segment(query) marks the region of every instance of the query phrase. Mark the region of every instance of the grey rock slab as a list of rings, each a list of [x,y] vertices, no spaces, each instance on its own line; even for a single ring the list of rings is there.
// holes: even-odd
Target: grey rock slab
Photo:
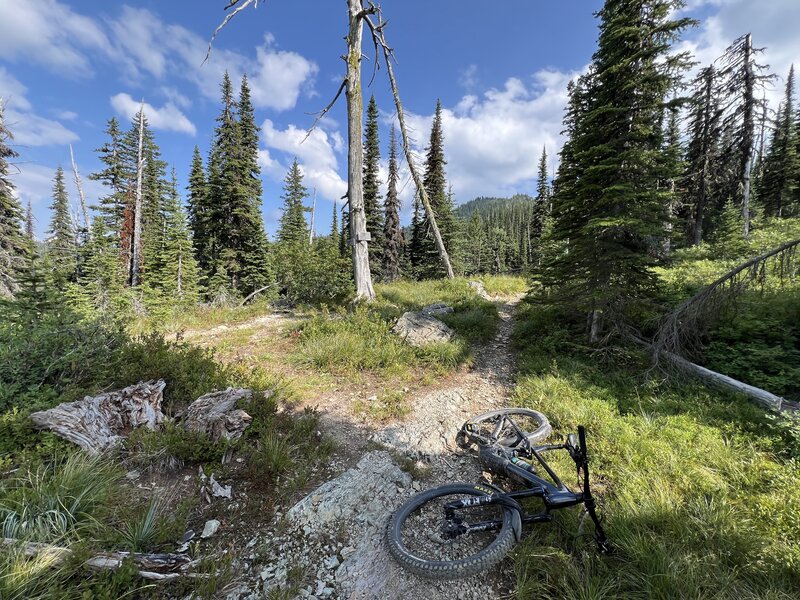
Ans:
[[[431,315],[420,312],[405,312],[391,330],[407,343],[418,348],[432,343],[441,343],[450,341],[454,335],[454,331],[444,323]]]

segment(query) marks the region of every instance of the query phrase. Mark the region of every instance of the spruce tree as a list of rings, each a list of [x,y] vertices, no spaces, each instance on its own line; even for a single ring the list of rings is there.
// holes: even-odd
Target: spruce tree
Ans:
[[[112,117],[108,122],[105,133],[109,138],[100,148],[96,149],[105,168],[100,171],[89,175],[89,179],[102,182],[111,191],[108,195],[100,198],[99,205],[92,207],[100,211],[107,228],[117,233],[122,230],[125,210],[129,199],[130,187],[134,174],[130,171],[135,168],[135,161],[126,165],[123,148],[123,135],[116,118]]]
[[[665,235],[663,245],[664,252],[668,254],[671,250],[674,227],[675,222],[678,217],[682,192],[680,185],[686,166],[683,159],[684,155],[679,120],[679,106],[675,105],[667,108],[668,118],[665,125],[663,154],[664,154],[662,181],[662,185],[668,192],[667,220],[665,224]]]
[[[404,250],[404,238],[400,223],[400,200],[398,194],[397,185],[399,178],[399,171],[397,157],[396,133],[393,126],[390,135],[389,160],[388,171],[388,187],[384,205],[385,214],[384,229],[383,276],[384,281],[390,282],[396,280],[400,275],[400,263]]]
[[[486,268],[486,236],[485,225],[478,211],[472,212],[467,222],[465,230],[466,247],[464,255],[465,271],[467,275],[471,275],[484,273]]]
[[[29,242],[35,242],[35,227],[32,206],[32,202],[28,199],[25,217],[25,234]]]
[[[211,210],[208,201],[208,188],[202,159],[199,148],[195,146],[190,170],[189,183],[187,187],[188,195],[188,222],[192,235],[195,257],[199,268],[202,273],[209,272],[213,256],[212,224],[209,218]]]
[[[451,255],[451,261],[457,262],[454,244],[458,234],[452,197],[447,191],[447,184],[445,171],[444,138],[442,120],[441,102],[437,100],[426,158],[426,167],[423,183],[430,199],[433,210],[445,247]],[[440,258],[432,236],[428,234],[429,227],[426,216],[423,227],[426,234],[422,239],[422,244],[424,255],[422,269],[423,276],[428,277],[440,276],[444,273]]]
[[[9,160],[19,155],[10,147],[9,143],[13,136],[5,124],[4,115],[4,106],[0,102],[0,298],[12,296],[18,290],[17,277],[24,264],[29,245],[22,227],[22,209],[15,195],[14,187],[9,178],[10,165]]]
[[[379,177],[380,157],[378,111],[374,96],[372,96],[368,104],[367,115],[365,130],[363,176],[363,192],[366,227],[371,236],[371,240],[368,246],[370,258],[370,269],[373,275],[377,278],[381,276],[385,240],[384,235],[384,218],[381,206],[380,182]]]
[[[305,219],[303,202],[308,196],[308,192],[303,183],[303,176],[296,159],[295,159],[284,181],[284,186],[282,214],[277,235],[278,244],[285,248],[289,247],[296,248],[307,246],[307,236],[308,226]]]
[[[407,246],[408,250],[408,261],[415,277],[419,278],[425,259],[424,241],[426,236],[425,218],[422,213],[421,202],[419,196],[419,192],[416,192],[414,200],[413,207],[412,220],[410,228],[410,238]]]
[[[198,299],[198,283],[199,275],[191,240],[186,215],[183,209],[177,187],[176,177],[173,169],[172,180],[168,198],[164,208],[164,231],[156,276],[156,280],[164,298],[173,306],[184,306],[194,304]]]
[[[244,294],[248,294],[267,285],[272,279],[268,258],[268,242],[263,222],[262,212],[262,198],[263,190],[258,155],[259,128],[256,123],[249,86],[245,75],[242,80],[238,105],[238,123],[240,144],[238,162],[240,166],[243,188],[241,197],[237,196],[232,215],[232,228],[241,230],[237,250],[237,261],[240,267],[239,289]]]
[[[590,70],[572,90],[565,124],[572,135],[564,151],[553,203],[553,240],[568,245],[568,252],[558,253],[547,262],[545,283],[560,290],[560,296],[590,315],[589,338],[596,341],[638,304],[651,302],[657,292],[658,278],[653,269],[657,262],[653,241],[663,239],[669,196],[658,184],[663,172],[663,134],[660,124],[669,91],[675,89],[688,57],[669,53],[681,31],[692,23],[687,19],[672,19],[674,13],[684,4],[679,0],[607,0],[601,11],[599,41]]]
[[[548,219],[551,212],[550,208],[551,200],[550,188],[548,180],[547,165],[547,155],[546,148],[543,148],[539,163],[537,174],[537,186],[532,213],[530,216],[530,233],[527,237],[530,245],[531,253],[536,255],[537,260],[542,256],[539,248],[546,219]]]
[[[111,314],[118,315],[127,311],[130,307],[123,285],[123,265],[119,259],[118,248],[114,240],[115,234],[108,230],[104,216],[96,216],[92,223],[89,239],[83,251],[83,267],[77,283],[69,287],[69,296],[73,305],[85,314]]]
[[[800,185],[800,158],[798,150],[797,112],[795,106],[795,77],[794,66],[792,66],[787,77],[784,100],[779,107],[774,126],[774,132],[769,149],[765,157],[759,193],[765,214],[769,216],[792,216],[794,207],[798,204],[798,196]]]
[[[70,214],[69,200],[65,186],[63,169],[60,165],[56,171],[53,183],[53,201],[50,207],[51,213],[51,220],[47,232],[46,249],[53,271],[53,281],[60,289],[68,281],[73,280],[76,275],[77,265],[77,251],[76,234]]]
[[[339,245],[340,247],[340,237],[341,233],[339,228],[337,206],[336,202],[334,200],[333,207],[332,222],[331,227],[331,231],[330,235],[332,248],[336,249],[336,252],[340,254]]]

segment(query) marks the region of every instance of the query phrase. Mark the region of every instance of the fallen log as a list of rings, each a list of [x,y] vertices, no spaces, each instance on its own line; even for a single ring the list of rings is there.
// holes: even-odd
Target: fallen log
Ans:
[[[743,394],[758,405],[776,412],[783,412],[789,403],[785,399],[760,388],[750,385],[692,362],[676,354],[663,350],[658,350],[656,346],[636,336],[629,336],[634,342],[648,349],[656,359],[663,358],[677,368],[687,373],[695,376],[710,384],[732,392]]]
[[[188,570],[200,563],[186,555],[169,553],[151,553],[112,552],[98,555],[87,560],[83,565],[96,570],[116,570],[120,568],[124,560],[131,559],[138,569],[139,576],[145,579],[157,581],[167,581],[185,576],[195,576]],[[2,546],[19,547],[26,558],[30,558],[44,552],[50,556],[50,565],[55,567],[67,560],[74,553],[70,548],[34,542],[27,542],[11,538],[2,538]]]

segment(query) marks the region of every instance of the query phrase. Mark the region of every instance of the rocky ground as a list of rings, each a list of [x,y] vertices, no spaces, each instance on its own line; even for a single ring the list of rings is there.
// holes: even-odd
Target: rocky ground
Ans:
[[[475,458],[457,447],[453,438],[468,416],[505,405],[511,390],[513,358],[509,348],[513,311],[521,297],[515,297],[498,306],[502,320],[494,340],[476,350],[476,359],[471,369],[455,374],[433,389],[429,387],[411,399],[412,411],[404,420],[378,428],[354,422],[343,399],[334,393],[315,399],[314,406],[322,411],[321,427],[338,441],[339,447],[329,466],[333,477],[292,507],[278,508],[274,522],[254,533],[237,554],[242,574],[226,589],[229,600],[249,600],[257,598],[324,598],[361,600],[395,598],[426,600],[481,599],[510,597],[513,584],[512,565],[507,561],[488,574],[453,582],[434,582],[415,577],[398,566],[389,555],[382,537],[390,513],[417,491],[456,481],[477,481],[482,472]]]

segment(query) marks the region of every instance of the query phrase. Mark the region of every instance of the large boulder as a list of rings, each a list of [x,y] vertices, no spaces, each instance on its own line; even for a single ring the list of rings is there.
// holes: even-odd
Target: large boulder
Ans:
[[[189,431],[208,434],[214,442],[222,439],[233,440],[240,438],[243,432],[253,419],[246,411],[237,408],[239,400],[252,400],[253,391],[249,389],[237,388],[229,388],[223,391],[213,392],[200,397],[189,406],[183,417],[182,426]]]
[[[164,415],[161,410],[165,381],[153,381],[141,382],[123,389],[87,397],[82,400],[61,404],[51,409],[33,413],[29,416],[37,428],[51,430],[57,435],[78,445],[91,454],[97,454],[119,442],[131,429],[143,426],[153,431],[163,423]]]
[[[418,347],[433,343],[449,342],[452,338],[455,332],[444,323],[431,315],[420,312],[406,312],[399,318],[392,331],[413,346]]]

